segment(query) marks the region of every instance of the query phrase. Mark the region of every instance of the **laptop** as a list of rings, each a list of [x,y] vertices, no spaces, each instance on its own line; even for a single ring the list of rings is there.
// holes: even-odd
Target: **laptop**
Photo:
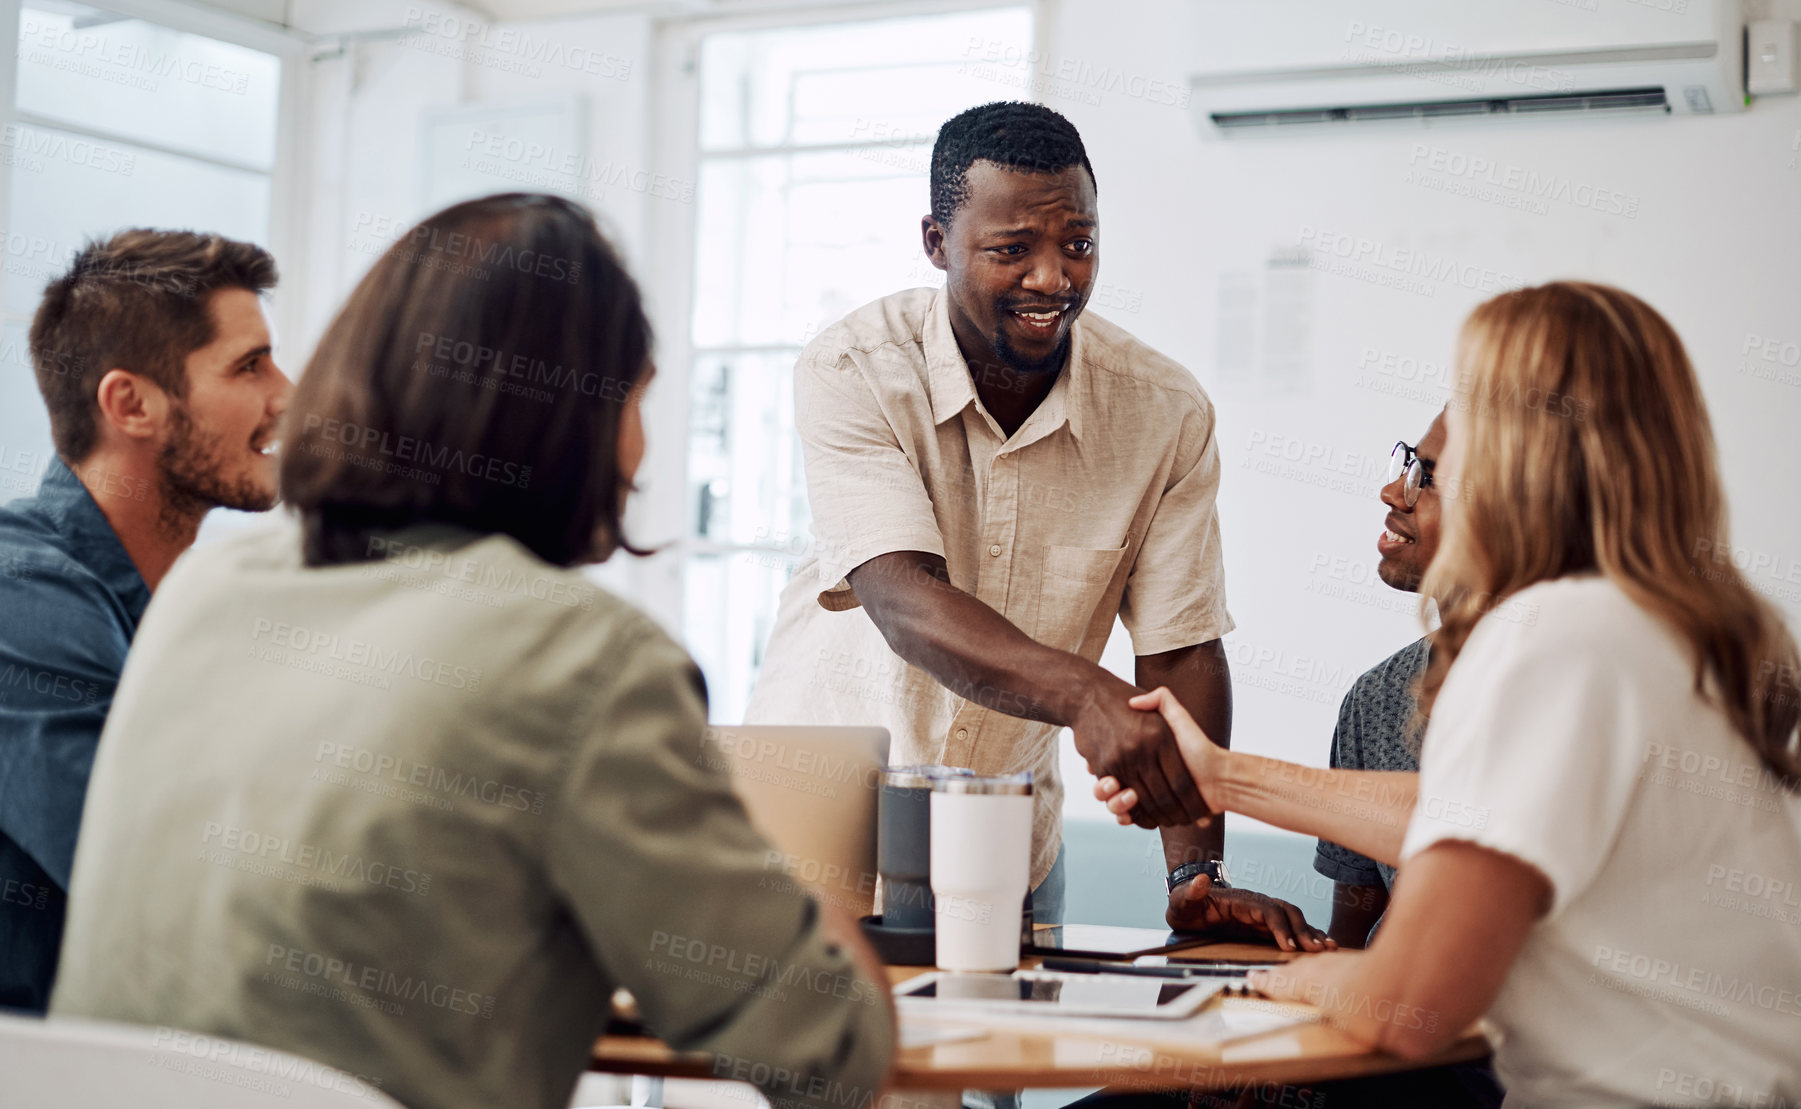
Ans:
[[[701,757],[712,766],[727,770],[753,824],[773,846],[765,864],[772,875],[782,874],[810,888],[823,902],[839,906],[856,918],[872,914],[877,880],[877,806],[890,743],[889,732],[883,727],[780,725],[743,725],[709,728],[703,737]]]

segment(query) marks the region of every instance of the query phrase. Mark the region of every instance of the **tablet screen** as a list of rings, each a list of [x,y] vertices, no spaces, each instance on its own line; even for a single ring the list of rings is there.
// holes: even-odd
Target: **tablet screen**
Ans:
[[[912,998],[941,998],[945,1000],[1020,1002],[1125,1012],[1150,1012],[1175,1000],[1197,987],[1195,982],[1099,975],[1036,975],[1023,972],[1012,976],[981,975],[936,977],[902,994]]]
[[[1167,950],[1184,942],[1194,942],[1193,938],[1165,930],[1101,925],[1064,925],[1034,930],[1028,950],[1035,953],[1082,955],[1103,958],[1125,958]]]

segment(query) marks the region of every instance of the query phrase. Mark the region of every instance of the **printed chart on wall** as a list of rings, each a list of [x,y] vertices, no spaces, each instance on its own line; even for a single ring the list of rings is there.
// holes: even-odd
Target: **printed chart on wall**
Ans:
[[[1315,299],[1309,252],[1302,248],[1278,247],[1272,250],[1263,267],[1223,271],[1219,276],[1215,348],[1217,369],[1227,384],[1280,393],[1303,392],[1311,386],[1311,352]]]

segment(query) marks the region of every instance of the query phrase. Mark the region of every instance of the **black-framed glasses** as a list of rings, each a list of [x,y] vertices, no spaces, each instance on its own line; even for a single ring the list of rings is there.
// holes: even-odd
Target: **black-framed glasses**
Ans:
[[[1391,452],[1386,484],[1391,484],[1398,478],[1404,477],[1403,494],[1405,505],[1410,508],[1415,506],[1423,489],[1433,487],[1434,462],[1420,458],[1415,447],[1398,440]]]

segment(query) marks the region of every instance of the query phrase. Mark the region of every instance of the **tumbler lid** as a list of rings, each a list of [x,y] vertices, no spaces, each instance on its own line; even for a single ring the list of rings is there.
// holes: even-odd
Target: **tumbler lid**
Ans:
[[[1034,793],[1032,771],[1024,771],[1015,774],[1002,776],[977,776],[941,778],[932,782],[932,787],[935,791],[956,794],[1006,795],[1030,795]]]
[[[940,780],[950,778],[966,778],[974,776],[972,771],[962,768],[928,764],[909,765],[889,767],[883,772],[882,783],[884,787],[930,789]]]

